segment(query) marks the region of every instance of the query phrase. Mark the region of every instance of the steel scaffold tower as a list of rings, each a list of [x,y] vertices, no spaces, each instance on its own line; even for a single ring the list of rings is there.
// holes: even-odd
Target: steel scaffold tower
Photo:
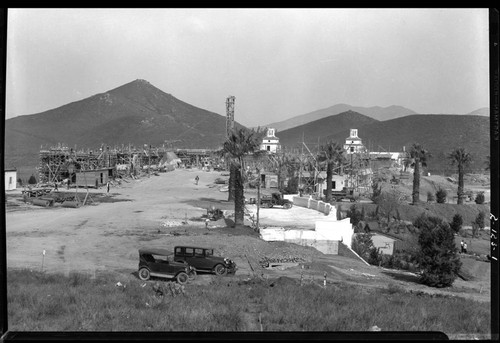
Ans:
[[[235,97],[233,96],[229,96],[226,100],[226,137],[227,139],[230,135],[230,134],[234,127],[234,107]]]

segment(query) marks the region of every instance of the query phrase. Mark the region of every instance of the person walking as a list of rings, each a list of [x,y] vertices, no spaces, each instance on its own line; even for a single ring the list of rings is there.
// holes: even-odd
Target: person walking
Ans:
[[[107,185],[107,193],[109,193],[110,189],[110,183],[108,180]]]
[[[198,174],[195,178],[195,184],[198,185],[199,178]]]
[[[464,252],[466,255],[467,253],[467,245],[468,244],[464,243],[464,248],[463,246]]]
[[[460,253],[464,253],[464,242],[465,241],[461,240],[461,248]]]

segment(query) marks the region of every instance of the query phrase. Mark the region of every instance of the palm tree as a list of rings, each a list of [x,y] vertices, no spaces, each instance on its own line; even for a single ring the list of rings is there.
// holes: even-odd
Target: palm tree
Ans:
[[[274,169],[275,169],[278,177],[278,188],[281,193],[283,190],[283,186],[284,180],[292,174],[295,163],[294,159],[293,159],[292,155],[284,151],[277,153],[269,156],[272,161]]]
[[[431,157],[430,153],[426,150],[418,143],[414,143],[411,147],[409,152],[412,164],[410,165],[414,167],[413,180],[413,187],[412,200],[413,204],[417,204],[420,200],[419,199],[420,177],[420,166],[425,167],[427,166],[427,159]]]
[[[259,149],[261,132],[259,128],[256,130],[250,130],[243,128],[238,129],[234,129],[223,145],[223,149],[219,152],[229,161],[230,167],[233,171],[233,176],[235,212],[235,226],[243,224],[244,216],[244,199],[243,170],[243,159],[245,155],[253,153]]]
[[[472,156],[463,148],[456,148],[449,153],[448,157],[450,160],[452,165],[458,165],[458,179],[457,204],[463,204],[464,178],[465,168],[471,164],[472,160]]]
[[[333,171],[335,165],[341,165],[344,159],[343,153],[345,151],[342,146],[338,143],[334,141],[330,141],[321,146],[318,155],[318,159],[322,164],[326,166],[327,175],[326,176],[327,180],[326,197],[325,201],[328,202],[331,200],[332,183],[332,179]]]

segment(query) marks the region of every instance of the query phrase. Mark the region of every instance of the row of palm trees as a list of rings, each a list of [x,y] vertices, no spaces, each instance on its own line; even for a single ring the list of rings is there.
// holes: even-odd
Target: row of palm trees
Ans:
[[[244,182],[245,158],[251,155],[257,160],[267,152],[259,150],[263,131],[259,128],[250,130],[243,128],[233,130],[224,143],[219,153],[229,162],[230,173],[228,201],[235,201],[235,225],[242,225],[244,218]],[[332,179],[334,171],[343,167],[346,161],[345,151],[339,143],[334,141],[330,141],[319,147],[316,163],[326,167],[326,177],[327,181],[326,194],[326,202],[331,201]],[[420,167],[427,167],[427,160],[433,156],[419,143],[414,143],[410,148],[408,157],[405,162],[414,168],[413,177],[412,203],[416,204],[420,202]],[[464,177],[465,171],[472,161],[472,156],[464,149],[459,147],[451,151],[447,157],[452,165],[456,165],[458,169],[458,197],[457,204],[463,204],[464,186]],[[297,161],[282,153],[273,157],[278,176],[278,184],[281,185],[283,175],[289,174],[291,170],[291,165]]]

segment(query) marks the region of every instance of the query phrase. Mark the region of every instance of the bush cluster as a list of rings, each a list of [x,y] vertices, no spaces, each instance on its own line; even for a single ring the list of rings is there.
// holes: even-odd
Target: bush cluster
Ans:
[[[475,199],[475,203],[478,204],[484,204],[485,200],[484,192],[479,192],[476,197]]]
[[[447,191],[441,188],[439,188],[436,193],[436,202],[439,203],[446,203]]]

